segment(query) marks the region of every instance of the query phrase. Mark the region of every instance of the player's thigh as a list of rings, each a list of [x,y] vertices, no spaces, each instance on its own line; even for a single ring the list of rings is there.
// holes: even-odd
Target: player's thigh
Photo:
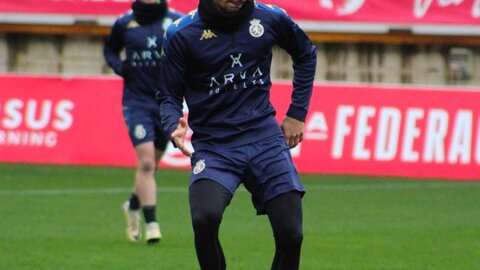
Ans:
[[[135,150],[137,157],[138,161],[140,162],[144,161],[145,162],[147,161],[152,162],[156,162],[156,152],[153,141],[149,141],[142,143],[135,146]]]
[[[281,194],[274,198],[266,202],[266,212],[270,221],[273,231],[277,234],[288,234],[294,232],[301,234],[302,230],[302,222],[303,218],[302,207],[302,194],[297,191],[292,191],[285,193]],[[286,208],[289,211],[285,211]]]
[[[190,186],[189,193],[189,201],[193,223],[200,223],[219,222],[226,208],[230,203],[233,196],[227,188],[215,181],[207,179],[202,179],[197,181]]]
[[[286,144],[283,136],[277,136],[269,139],[257,144],[252,147],[252,156],[249,162],[247,177],[244,180],[244,185],[252,194],[252,200],[258,214],[265,214],[265,203],[274,198],[282,194],[292,191],[297,191],[303,194],[304,188],[300,180],[299,176],[292,159],[289,148]]]
[[[128,133],[131,141],[134,147],[135,147],[146,142],[155,141],[156,137],[156,120],[154,115],[149,108],[133,107],[124,107],[123,114],[125,123],[127,127]]]
[[[223,186],[233,195],[240,183],[244,172],[245,162],[239,152],[217,149],[214,150],[216,151],[204,150],[195,151],[192,155],[191,161],[192,171],[190,179],[190,183],[191,185],[200,180],[207,179],[214,181]]]

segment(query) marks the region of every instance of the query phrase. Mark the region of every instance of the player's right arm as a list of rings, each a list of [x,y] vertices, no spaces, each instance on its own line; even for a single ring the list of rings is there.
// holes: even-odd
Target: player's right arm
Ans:
[[[285,50],[292,57],[294,73],[292,84],[293,83],[292,101],[287,112],[286,116],[281,125],[287,144],[292,148],[299,144],[303,139],[304,122],[307,114],[312,92],[314,79],[316,68],[316,48],[305,33],[283,10],[273,7],[278,16],[277,31],[277,41],[279,46]]]
[[[122,76],[122,61],[120,57],[120,51],[124,48],[123,30],[121,25],[118,20],[117,20],[112,27],[111,31],[105,42],[103,52],[106,63],[111,67],[116,74]]]
[[[171,139],[172,143],[182,151],[185,155],[190,156],[191,154],[184,144],[184,139],[188,126],[183,116],[182,109],[185,85],[186,61],[186,42],[182,42],[180,37],[175,35],[178,25],[172,24],[168,28],[163,40],[162,48],[163,52],[162,61],[162,73],[160,87],[157,93],[157,98],[159,102],[161,119],[165,134]]]

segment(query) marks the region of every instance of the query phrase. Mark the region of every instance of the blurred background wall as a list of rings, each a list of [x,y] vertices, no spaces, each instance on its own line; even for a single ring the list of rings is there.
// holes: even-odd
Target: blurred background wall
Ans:
[[[316,38],[314,34],[310,33],[317,46],[318,53],[317,80],[330,81],[381,83],[430,84],[461,85],[480,85],[480,72],[475,72],[480,66],[480,45],[459,45],[454,36],[450,40],[434,41],[424,41],[420,40],[413,43],[394,42],[390,41],[388,36],[381,42],[373,40],[355,41],[353,36],[344,33],[338,40],[332,40]],[[12,31],[0,34],[0,72],[55,74],[68,75],[93,75],[112,74],[110,70],[103,61],[102,50],[104,35],[65,33],[54,34],[29,32],[25,33],[18,33]],[[272,78],[277,79],[288,79],[292,77],[291,61],[289,55],[280,48],[275,48],[272,69]],[[471,39],[480,39],[476,36]]]

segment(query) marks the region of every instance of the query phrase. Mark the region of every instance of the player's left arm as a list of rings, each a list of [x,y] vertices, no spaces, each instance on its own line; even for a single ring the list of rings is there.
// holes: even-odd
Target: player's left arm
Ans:
[[[187,51],[187,43],[182,41],[178,36],[173,35],[176,25],[171,25],[167,30],[166,35],[164,36],[162,48],[163,52],[162,61],[161,78],[156,96],[158,102],[160,107],[161,122],[164,128],[164,132],[174,145],[178,148],[187,156],[192,156],[184,142],[185,135],[188,129],[188,125],[186,121],[183,117],[182,106],[185,94],[186,60],[185,52]]]
[[[117,75],[122,76],[122,60],[120,57],[120,51],[125,47],[124,40],[124,29],[119,20],[116,20],[114,24],[111,29],[110,33],[106,39],[104,44],[103,51],[104,58],[106,62],[113,70]]]
[[[303,136],[304,124],[308,109],[312,92],[314,79],[316,68],[316,48],[302,29],[284,12],[281,10],[279,18],[280,22],[277,26],[277,41],[279,46],[289,53],[292,59],[294,72],[293,81],[293,85],[292,100],[285,118],[282,123],[282,129],[286,139],[287,144],[292,148],[303,140]]]

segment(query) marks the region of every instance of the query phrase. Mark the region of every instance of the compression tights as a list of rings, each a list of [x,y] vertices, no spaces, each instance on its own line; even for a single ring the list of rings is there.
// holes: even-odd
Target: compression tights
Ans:
[[[189,196],[192,221],[195,237],[195,246],[198,260],[202,270],[222,270],[226,269],[225,257],[218,236],[219,228],[225,208],[230,203],[232,196],[230,192],[224,187],[216,182],[208,180],[202,180],[194,183],[190,188],[190,192]],[[303,238],[302,225],[302,206],[300,193],[294,191],[282,194],[267,202],[266,209],[274,234],[276,250],[271,270],[295,270],[299,268],[301,246]]]

